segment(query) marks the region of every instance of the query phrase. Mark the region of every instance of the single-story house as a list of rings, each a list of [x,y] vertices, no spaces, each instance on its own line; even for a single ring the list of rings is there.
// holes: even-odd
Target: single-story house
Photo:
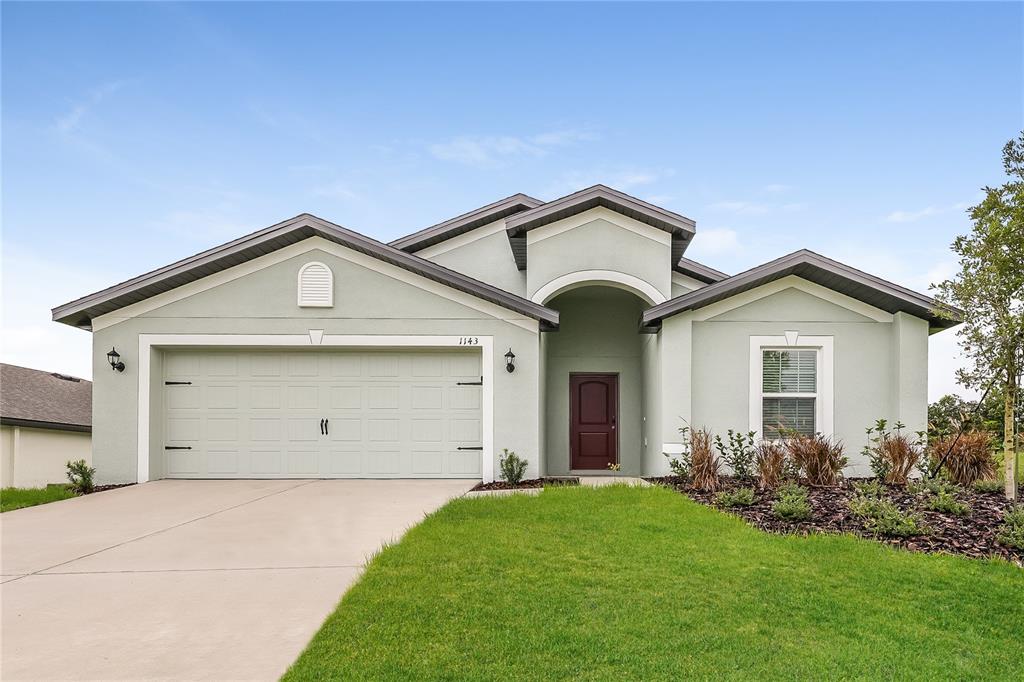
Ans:
[[[92,383],[80,378],[7,364],[0,364],[0,487],[40,487],[52,483],[67,482],[66,462],[76,460],[91,461]]]
[[[503,448],[529,460],[527,476],[600,472],[617,462],[625,475],[655,475],[667,472],[667,455],[682,450],[680,428],[686,424],[777,437],[779,426],[843,439],[854,472],[867,472],[860,454],[866,426],[883,417],[916,430],[926,427],[928,335],[956,325],[958,311],[941,308],[933,299],[804,249],[732,276],[684,257],[697,232],[694,220],[599,184],[550,202],[519,193],[386,244],[306,213],[53,309],[54,320],[92,332],[95,364],[94,462],[103,483],[169,478],[404,477],[494,479]]]

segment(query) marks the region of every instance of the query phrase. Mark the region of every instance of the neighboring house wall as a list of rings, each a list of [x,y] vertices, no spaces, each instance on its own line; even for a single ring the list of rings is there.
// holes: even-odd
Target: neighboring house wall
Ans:
[[[869,475],[868,463],[859,452],[866,442],[865,429],[878,418],[903,421],[909,434],[926,428],[927,322],[901,314],[894,316],[795,277],[789,277],[719,303],[666,319],[662,329],[663,358],[677,358],[664,373],[665,391],[663,417],[675,413],[687,418],[692,428],[707,427],[719,435],[730,429],[745,432],[760,426],[751,422],[752,377],[751,368],[751,337],[784,337],[786,332],[799,332],[796,348],[809,337],[831,338],[833,361],[832,411],[834,436],[843,441],[849,462],[848,475]],[[675,432],[682,420],[678,417],[661,425],[666,444],[679,441]],[[686,368],[692,376],[692,391],[687,391]]]
[[[505,220],[500,220],[413,253],[419,256],[520,296],[526,296],[526,272],[517,269],[505,230]]]
[[[41,487],[51,483],[66,482],[66,462],[83,459],[92,462],[90,433],[10,426],[0,426],[0,474],[2,478],[0,487]]]
[[[646,337],[637,332],[637,321],[644,306],[641,300],[630,293],[606,287],[594,286],[570,291],[551,300],[547,305],[561,311],[559,331],[545,334],[546,357],[545,364],[546,391],[545,450],[547,475],[563,475],[568,473],[570,464],[569,439],[570,403],[569,377],[571,373],[614,373],[618,375],[619,396],[618,443],[619,463],[624,474],[633,475],[641,474],[643,377],[641,365],[642,343]]]
[[[99,483],[135,481],[137,476],[139,336],[145,334],[308,335],[310,329],[323,330],[326,335],[416,335],[493,337],[494,448],[497,454],[506,446],[529,460],[528,476],[538,475],[540,451],[538,413],[521,407],[539,403],[538,322],[319,238],[312,238],[97,319],[93,327],[95,394],[93,434]],[[298,268],[310,261],[323,262],[334,271],[334,308],[298,308],[295,301]],[[162,353],[157,349],[152,354],[150,376],[150,469],[159,478],[163,437],[160,431],[161,415]],[[127,367],[123,373],[111,372],[104,354],[115,345]],[[504,370],[504,351],[511,347],[517,355],[515,373]],[[227,282],[230,277],[241,272],[249,273]]]
[[[671,296],[671,237],[668,233],[602,208],[597,208],[532,230],[527,233],[527,297],[533,299],[536,292],[555,280],[565,276],[584,271],[608,271],[639,279],[658,292],[660,302]]]

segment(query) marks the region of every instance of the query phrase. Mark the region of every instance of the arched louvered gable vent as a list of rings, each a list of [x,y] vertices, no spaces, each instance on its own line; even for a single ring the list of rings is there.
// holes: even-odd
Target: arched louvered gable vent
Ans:
[[[329,267],[319,262],[311,262],[302,266],[298,273],[298,306],[303,307],[333,307],[333,274]]]

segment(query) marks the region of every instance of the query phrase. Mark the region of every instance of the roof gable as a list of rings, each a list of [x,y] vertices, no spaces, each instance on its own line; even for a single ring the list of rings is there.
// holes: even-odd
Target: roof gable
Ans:
[[[641,326],[649,330],[656,329],[664,318],[687,311],[699,309],[743,292],[790,275],[794,275],[868,304],[889,313],[905,312],[928,321],[932,330],[946,329],[960,323],[963,312],[945,305],[931,298],[807,250],[800,250],[692,292],[679,296],[647,310],[642,315]]]
[[[540,206],[543,202],[525,194],[518,193],[443,222],[390,242],[391,246],[409,252],[414,252],[444,241],[482,226],[520,212]]]
[[[301,214],[293,218],[95,293],[54,308],[52,312],[54,321],[89,329],[94,318],[237,265],[311,237],[318,236],[429,279],[538,320],[544,328],[557,328],[558,312],[528,300],[309,214]]]
[[[696,231],[694,221],[679,214],[664,209],[603,185],[596,185],[506,218],[506,229],[519,270],[527,269],[526,233],[530,230],[552,223],[597,207],[603,207],[670,233],[672,237],[672,262],[678,262]]]

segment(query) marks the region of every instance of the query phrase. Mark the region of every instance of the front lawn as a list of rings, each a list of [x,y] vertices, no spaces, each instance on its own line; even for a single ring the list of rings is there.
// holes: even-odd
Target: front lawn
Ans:
[[[284,679],[626,679],[698,677],[749,679],[913,678],[1012,679],[1024,668],[1024,648],[1018,636],[1024,626],[1024,570],[1003,562],[909,553],[848,536],[778,536],[764,533],[729,515],[701,506],[666,488],[550,488],[540,495],[455,500],[411,530],[401,542],[377,555]]]
[[[65,484],[52,484],[42,488],[19,488],[11,487],[0,489],[0,512],[5,512],[17,509],[39,505],[70,498],[77,495]]]

